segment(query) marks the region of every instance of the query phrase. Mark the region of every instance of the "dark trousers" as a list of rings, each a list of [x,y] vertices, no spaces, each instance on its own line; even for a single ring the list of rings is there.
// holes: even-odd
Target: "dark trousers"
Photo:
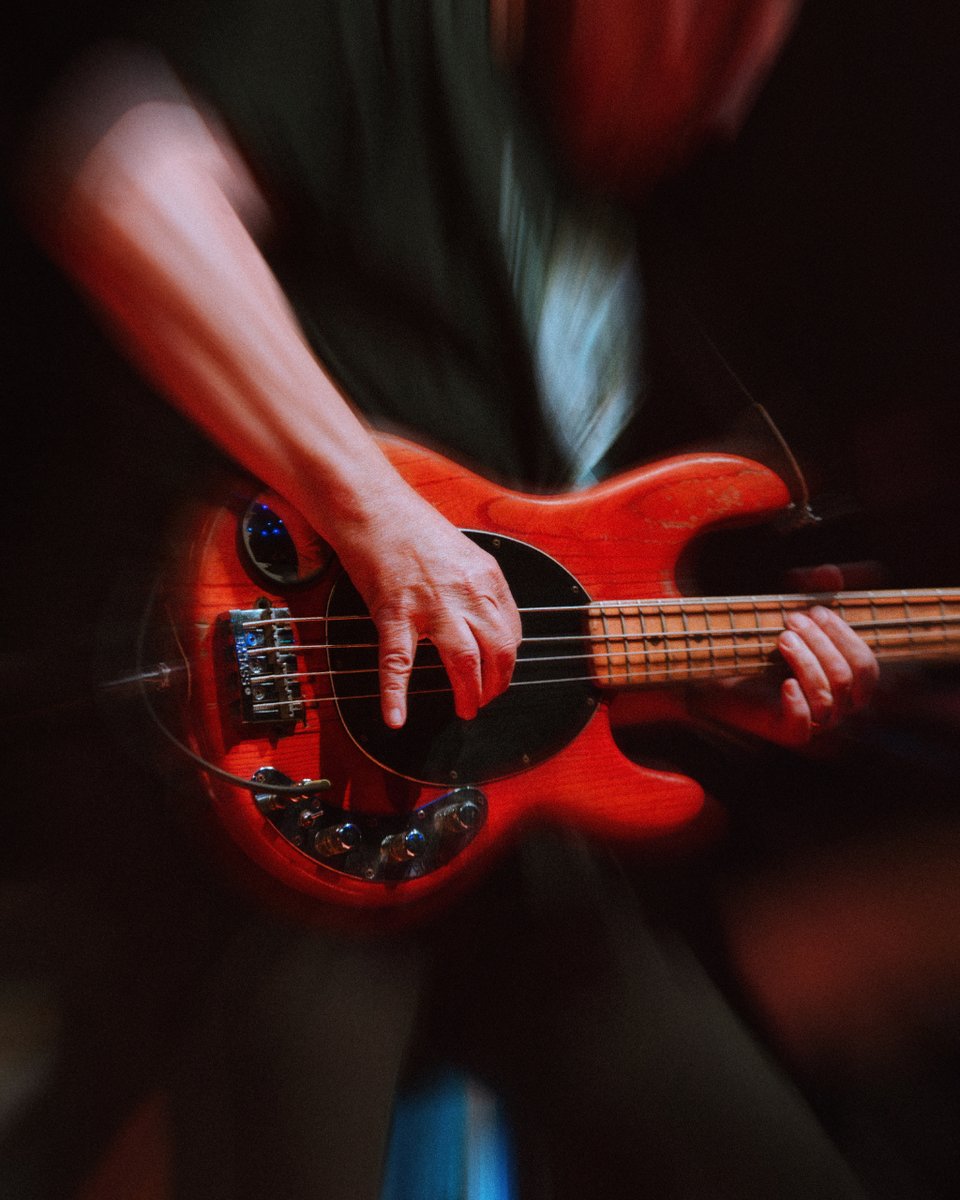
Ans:
[[[212,977],[175,1088],[178,1200],[361,1200],[377,1198],[395,1091],[404,1078],[437,1062],[455,1062],[480,1075],[505,1098],[514,1124],[525,1196],[560,1200],[619,1195],[718,1200],[854,1198],[864,1193],[798,1092],[737,1019],[680,938],[651,933],[632,888],[611,861],[571,837],[545,834],[523,844],[484,886],[430,927],[384,939],[337,937],[265,919],[237,932]]]

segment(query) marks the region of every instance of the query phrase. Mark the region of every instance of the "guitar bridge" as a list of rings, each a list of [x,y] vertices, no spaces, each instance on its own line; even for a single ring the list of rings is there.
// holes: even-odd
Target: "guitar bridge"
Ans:
[[[230,610],[228,617],[231,646],[239,678],[242,720],[247,724],[293,723],[303,719],[305,709],[300,681],[294,676],[297,670],[294,625],[288,608],[274,606],[264,600],[260,607],[243,610]]]

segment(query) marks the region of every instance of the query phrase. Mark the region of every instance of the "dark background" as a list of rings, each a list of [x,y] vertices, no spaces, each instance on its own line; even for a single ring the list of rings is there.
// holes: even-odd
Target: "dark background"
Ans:
[[[794,535],[756,534],[705,556],[718,587],[775,586],[782,566],[824,560],[876,559],[890,585],[960,585],[956,473],[960,428],[957,251],[960,10],[948,0],[809,0],[798,30],[736,146],[712,152],[655,197],[645,218],[661,409],[652,412],[650,445],[664,450],[695,437],[703,411],[719,426],[735,420],[744,397],[704,338],[704,330],[750,393],[770,410],[807,470],[823,525]],[[99,598],[115,587],[119,565],[169,482],[162,470],[140,471],[154,450],[133,421],[126,456],[103,455],[105,443],[116,445],[124,389],[149,404],[107,347],[85,309],[25,235],[7,200],[0,231],[6,298],[1,505],[5,616],[0,647],[8,774],[0,864],[6,878],[23,882],[63,861],[78,879],[131,850],[106,814],[79,821],[71,810],[77,766],[51,760],[50,745],[76,751],[85,719],[49,704],[52,679],[59,698],[82,697],[96,668],[93,641]],[[809,804],[739,813],[739,870],[747,872],[880,831],[907,854],[917,828],[953,831],[952,808],[959,765],[960,685],[951,669],[926,673],[846,748],[827,787],[820,778]],[[856,1157],[866,1161],[883,1144],[904,1169],[877,1180],[878,1195],[948,1197],[960,1191],[960,1080],[955,989],[916,1049],[908,1071],[885,1078],[883,1103],[867,1089],[809,1083]],[[31,111],[64,62],[124,6],[44,2],[18,13],[7,33],[2,138],[5,165],[14,163]],[[162,921],[150,911],[151,877],[176,853],[168,827],[152,822],[153,841],[130,875],[140,874],[141,916],[154,954]],[[690,427],[656,418],[694,395]],[[754,760],[752,770],[780,770],[806,786],[809,770]],[[960,926],[960,909],[926,911],[920,920]],[[199,964],[188,956],[169,990],[187,986]],[[99,763],[80,757],[80,771],[97,771]]]

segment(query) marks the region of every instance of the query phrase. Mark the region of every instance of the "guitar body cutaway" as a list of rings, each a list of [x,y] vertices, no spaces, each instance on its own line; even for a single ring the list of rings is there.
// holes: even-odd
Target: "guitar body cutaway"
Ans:
[[[652,769],[627,760],[614,743],[609,720],[609,681],[592,663],[591,605],[677,596],[676,563],[691,541],[711,526],[770,513],[790,502],[783,481],[760,464],[725,454],[688,455],[667,460],[569,496],[532,496],[501,488],[432,452],[395,438],[380,441],[401,474],[452,523],[469,532],[498,558],[522,612],[525,640],[512,687],[469,723],[458,720],[431,647],[422,646],[415,664],[407,728],[390,732],[379,718],[374,630],[336,561],[290,514],[285,522],[272,519],[283,506],[267,495],[207,509],[193,520],[190,550],[170,577],[166,600],[191,670],[187,722],[192,748],[212,765],[240,776],[291,780],[329,780],[329,790],[292,803],[277,802],[209,775],[205,778],[215,823],[274,880],[312,899],[373,911],[414,912],[464,885],[516,833],[534,821],[558,821],[603,838],[642,838],[677,830],[697,816],[705,800],[699,784],[681,775]],[[302,565],[287,575],[265,570],[249,537],[274,538],[280,523]],[[266,523],[249,522],[251,501]]]

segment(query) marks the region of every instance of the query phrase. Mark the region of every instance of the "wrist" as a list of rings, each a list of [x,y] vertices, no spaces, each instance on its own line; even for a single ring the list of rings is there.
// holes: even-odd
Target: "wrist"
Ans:
[[[338,552],[372,545],[381,539],[386,529],[397,531],[408,530],[422,518],[421,510],[430,507],[406,482],[371,441],[372,455],[364,455],[362,460],[307,464],[299,471],[295,496],[291,488],[291,500],[299,506],[305,518]]]

